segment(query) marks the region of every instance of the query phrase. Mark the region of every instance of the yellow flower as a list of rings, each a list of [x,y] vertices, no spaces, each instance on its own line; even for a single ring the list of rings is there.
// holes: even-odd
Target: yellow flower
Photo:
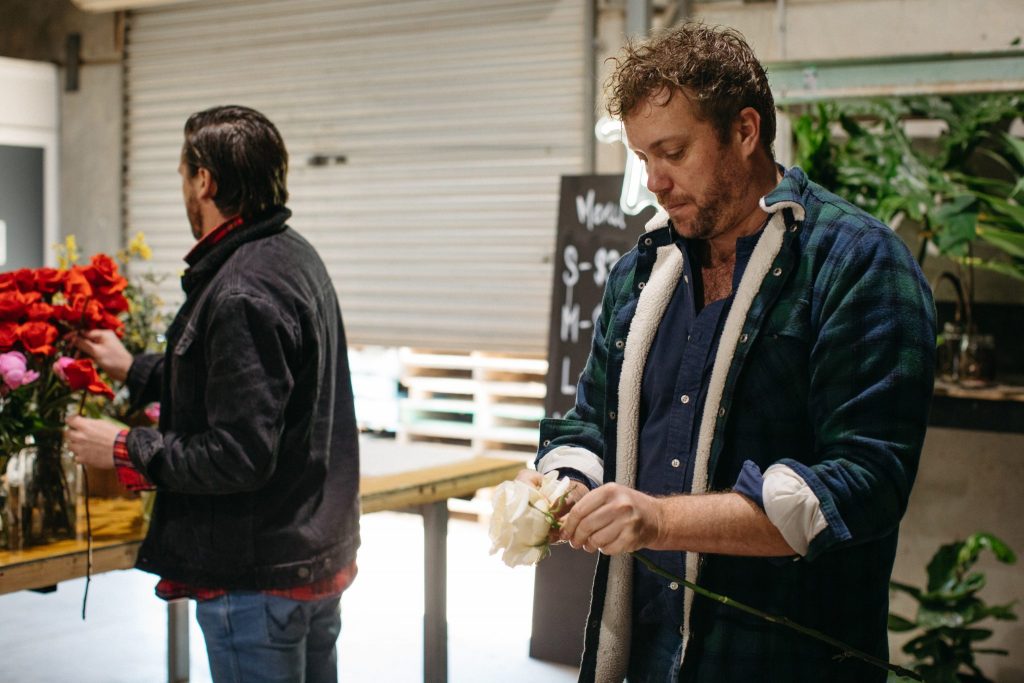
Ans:
[[[73,234],[69,234],[65,239],[64,243],[53,244],[57,259],[59,268],[63,270],[67,270],[78,261],[79,255],[80,257],[76,240]]]
[[[150,260],[152,257],[152,251],[146,242],[144,233],[139,230],[130,241],[128,247],[128,254],[131,256],[137,256],[143,260]]]

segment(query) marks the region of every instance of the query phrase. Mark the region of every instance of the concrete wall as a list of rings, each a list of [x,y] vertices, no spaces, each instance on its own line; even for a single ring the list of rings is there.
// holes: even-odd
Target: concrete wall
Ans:
[[[60,235],[74,234],[85,256],[100,251],[110,252],[122,246],[121,178],[123,122],[121,53],[117,17],[114,13],[91,14],[77,10],[69,0],[0,0],[0,56],[64,64],[66,36],[71,33],[81,33],[82,43],[78,91],[66,93],[63,89],[65,73],[62,65],[60,80],[59,199]]]
[[[732,2],[703,3],[695,5],[695,16],[710,23],[733,26],[743,32],[762,61],[907,55],[935,53],[993,51],[1007,49],[1015,38],[1024,36],[1024,8],[1019,0],[785,0],[784,31],[780,31],[778,6],[771,2],[746,3]]]

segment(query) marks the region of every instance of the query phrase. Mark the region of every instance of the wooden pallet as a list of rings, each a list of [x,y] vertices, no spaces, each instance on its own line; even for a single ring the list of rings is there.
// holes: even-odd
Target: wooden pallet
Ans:
[[[408,393],[401,401],[397,437],[403,441],[422,440],[438,441],[468,446],[477,454],[509,451],[527,454],[537,449],[539,419],[543,418],[547,361],[538,357],[512,356],[480,352],[462,354],[403,349],[399,351],[400,381]]]

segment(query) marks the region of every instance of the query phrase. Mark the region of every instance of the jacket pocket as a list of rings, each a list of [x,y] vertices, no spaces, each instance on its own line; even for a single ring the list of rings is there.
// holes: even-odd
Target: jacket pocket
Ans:
[[[175,412],[191,414],[202,410],[202,403],[199,399],[201,390],[199,378],[199,371],[201,362],[197,328],[193,324],[189,324],[175,344],[172,356],[172,366],[170,370],[170,388],[172,404]]]

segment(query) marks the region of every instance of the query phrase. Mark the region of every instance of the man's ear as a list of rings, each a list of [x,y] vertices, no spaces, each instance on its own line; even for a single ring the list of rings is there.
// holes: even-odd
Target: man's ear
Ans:
[[[760,146],[760,115],[753,107],[745,107],[739,112],[734,123],[734,132],[735,138],[739,144],[742,151],[749,156]]]
[[[217,191],[217,185],[209,170],[203,167],[199,167],[197,172],[198,188],[198,198],[212,200],[216,197]]]

